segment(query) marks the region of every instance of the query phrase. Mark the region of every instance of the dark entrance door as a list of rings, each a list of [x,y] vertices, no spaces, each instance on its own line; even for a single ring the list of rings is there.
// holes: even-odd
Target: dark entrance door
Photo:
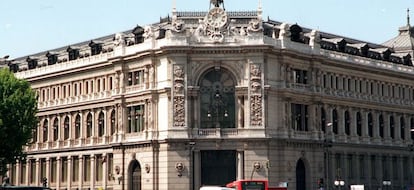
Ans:
[[[141,167],[138,161],[135,160],[130,163],[128,175],[129,176],[129,180],[128,189],[131,190],[141,190]]]
[[[301,160],[300,159],[297,163],[296,170],[296,189],[299,190],[305,190],[306,188],[306,174],[305,165],[303,161]]]
[[[201,151],[201,185],[218,185],[223,186],[232,181],[236,180],[236,151],[221,150],[219,151]]]

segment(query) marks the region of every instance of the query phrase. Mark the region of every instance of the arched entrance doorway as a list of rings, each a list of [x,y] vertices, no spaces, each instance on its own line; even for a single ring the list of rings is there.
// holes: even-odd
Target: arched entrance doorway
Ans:
[[[138,161],[137,160],[133,160],[129,165],[128,170],[128,190],[141,190],[141,167]]]
[[[305,165],[302,159],[299,159],[296,166],[296,190],[305,190],[306,188],[306,170]]]
[[[223,68],[215,67],[204,74],[199,83],[200,89],[200,118],[201,128],[235,128],[235,81],[233,76],[230,72]]]

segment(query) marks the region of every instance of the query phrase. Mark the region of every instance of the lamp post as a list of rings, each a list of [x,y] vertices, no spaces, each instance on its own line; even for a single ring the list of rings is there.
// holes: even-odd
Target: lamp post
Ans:
[[[342,180],[338,180],[340,179],[334,181],[334,185],[335,185],[337,189],[341,190],[345,184],[346,183]]]
[[[387,180],[384,180],[382,183],[383,186],[385,190],[389,190],[391,185],[391,181]]]

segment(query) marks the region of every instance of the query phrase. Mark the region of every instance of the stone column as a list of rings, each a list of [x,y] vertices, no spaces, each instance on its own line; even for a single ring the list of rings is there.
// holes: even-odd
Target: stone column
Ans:
[[[370,138],[369,136],[368,129],[368,118],[369,110],[364,109],[361,111],[362,121],[362,138],[364,142],[368,142]]]
[[[67,158],[67,180],[66,178],[67,184],[66,182],[67,186],[66,189],[71,189],[72,185],[72,171],[73,173],[72,169],[73,171],[72,162],[72,156],[69,155]]]
[[[26,164],[25,173],[22,175],[25,175],[25,182],[24,180],[23,184],[28,185],[30,184],[29,175],[30,177],[30,168],[31,164],[30,159],[28,159],[26,160]]]
[[[358,139],[357,130],[357,124],[356,126],[357,120],[357,113],[358,111],[354,108],[350,108],[349,113],[350,111],[350,129],[351,141],[356,142],[357,142],[359,138]]]
[[[56,189],[60,189],[60,185],[62,177],[61,178],[62,172],[62,167],[61,158],[59,155],[56,159],[56,183],[55,181],[56,185]]]
[[[103,163],[102,164],[102,173],[103,171],[102,185],[104,189],[107,189],[108,173],[108,156],[105,152],[104,154],[102,154]]]
[[[237,151],[237,180],[245,179],[244,178],[244,152],[242,151]]]
[[[373,122],[373,135],[374,143],[379,143],[381,139],[379,135],[379,124],[380,126],[379,119],[379,113],[378,111],[374,111],[372,112]]]
[[[325,128],[327,136],[328,135],[332,135],[333,131],[333,125],[332,110],[331,106],[327,105],[324,105],[324,107],[326,115],[326,124]]]
[[[241,96],[237,96],[238,107],[237,107],[238,109],[237,114],[238,112],[237,120],[237,122],[238,120],[237,125],[238,123],[237,128],[242,129],[240,128],[244,128],[244,95],[239,95]]]
[[[193,151],[194,157],[194,189],[198,189],[200,188],[202,184],[201,183],[201,157],[200,152],[199,150],[195,150]]]
[[[79,175],[78,184],[79,185],[78,189],[82,189],[84,178],[84,173],[83,175],[84,169],[84,157],[83,155],[79,155],[79,167],[78,165],[79,169],[78,167],[79,171]]]
[[[91,169],[90,173],[91,177],[90,175],[90,189],[95,189],[95,185],[96,175],[98,174],[95,174],[96,168],[95,160],[96,156],[97,155],[92,154],[91,156],[90,154],[90,171]]]
[[[46,176],[48,184],[48,187],[50,187],[52,182],[51,179],[51,159],[53,158],[47,157],[45,161],[46,163]],[[40,179],[43,180],[41,179],[45,176],[41,176]]]
[[[342,107],[341,107],[337,109],[338,117],[338,132],[340,139],[341,140],[345,140],[346,136],[345,129],[345,112],[347,111],[346,108]]]
[[[396,114],[394,119],[395,123],[395,142],[398,144],[402,143],[401,142],[401,121],[400,119],[401,115],[398,115]]]
[[[40,167],[40,159],[38,158],[37,157],[35,161],[36,163],[36,174],[35,185],[42,185],[41,182]],[[32,175],[34,174],[29,174]]]
[[[21,176],[22,177],[20,165],[21,167],[21,165],[19,160],[17,160],[15,166],[14,165],[15,169],[15,173],[13,174],[13,178],[15,182],[14,185],[18,185],[16,186],[20,185],[21,178],[20,180]]]
[[[383,113],[384,125],[384,140],[386,141],[383,141],[387,144],[391,143],[390,130],[390,116],[389,112],[385,112]]]

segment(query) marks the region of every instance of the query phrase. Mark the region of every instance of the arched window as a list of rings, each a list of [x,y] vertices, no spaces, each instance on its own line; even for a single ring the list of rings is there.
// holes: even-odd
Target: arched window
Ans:
[[[384,131],[385,127],[384,120],[382,114],[379,116],[379,134],[381,138],[384,138]]]
[[[362,117],[360,112],[357,112],[357,116],[356,117],[358,118],[356,118],[357,134],[358,136],[362,136]]]
[[[199,83],[200,87],[200,111],[201,115],[200,118],[201,128],[235,128],[235,81],[231,74],[227,70],[220,68],[216,68],[211,70],[204,75]]]
[[[326,132],[326,124],[327,126],[326,119],[326,113],[324,108],[321,108],[321,132],[322,130],[325,134]]]
[[[337,111],[335,108],[332,112],[332,116],[333,124],[332,122],[333,129],[332,129],[334,134],[338,134],[338,116]]]
[[[393,140],[395,137],[395,126],[394,117],[392,116],[390,116],[389,124],[390,130],[390,136]]]
[[[400,133],[401,139],[405,140],[405,122],[404,117],[401,116],[400,119]]]
[[[372,113],[369,113],[368,116],[367,123],[368,121],[367,125],[368,123],[368,133],[369,137],[373,137],[373,127],[374,125],[373,120]]]
[[[115,112],[116,114],[115,110],[112,110],[111,114],[110,118],[111,116],[111,135],[115,134],[116,125],[115,124],[116,120],[115,119]]]
[[[90,112],[87,116],[87,122],[86,137],[88,138],[92,136],[93,129],[92,120],[92,115]]]
[[[59,140],[59,122],[58,118],[55,118],[53,124],[53,141],[55,141]]]
[[[100,112],[98,119],[98,136],[100,137],[104,136],[105,132],[105,124],[104,113],[102,112]]]
[[[344,117],[345,119],[345,131],[346,135],[350,135],[350,124],[351,124],[349,111],[345,111]]]
[[[43,137],[42,142],[47,142],[48,138],[48,121],[46,118],[43,123],[43,135],[42,133]]]
[[[64,124],[64,140],[68,140],[69,138],[70,126],[69,117],[67,117],[69,116],[65,117]]]
[[[76,115],[75,122],[75,139],[79,139],[81,134],[81,119],[80,115]]]

